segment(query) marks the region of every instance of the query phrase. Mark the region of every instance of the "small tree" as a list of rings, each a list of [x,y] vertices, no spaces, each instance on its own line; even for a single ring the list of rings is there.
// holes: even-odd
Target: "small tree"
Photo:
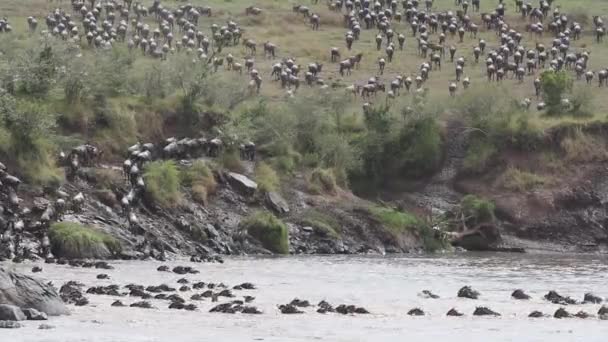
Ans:
[[[562,71],[547,70],[541,74],[541,88],[543,95],[543,97],[547,107],[547,114],[552,115],[560,114],[562,111],[561,101],[564,94],[572,89],[572,80],[566,72]]]

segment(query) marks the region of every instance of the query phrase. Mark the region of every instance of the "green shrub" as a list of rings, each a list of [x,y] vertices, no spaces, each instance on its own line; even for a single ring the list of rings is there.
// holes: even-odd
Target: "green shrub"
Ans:
[[[258,190],[265,192],[270,192],[277,191],[280,184],[280,180],[276,172],[267,164],[263,162],[257,164],[255,171],[255,180],[258,185]]]
[[[329,237],[337,240],[340,236],[338,232],[340,227],[338,221],[331,217],[317,210],[309,210],[303,213],[301,218],[299,219],[299,223],[303,226],[308,226],[312,227],[315,233],[323,237]]]
[[[204,161],[197,160],[189,167],[181,171],[182,184],[185,186],[191,187],[192,194],[194,200],[204,205],[208,205],[208,196],[215,192],[217,185],[215,178],[212,171]]]
[[[120,243],[112,237],[106,234],[89,227],[84,226],[78,223],[70,222],[59,222],[53,224],[49,231],[49,237],[53,254],[59,257],[74,258],[101,258],[118,253],[121,249]]]
[[[425,250],[429,252],[433,252],[445,248],[447,243],[428,223],[421,220],[412,214],[405,212],[398,211],[393,209],[381,207],[368,208],[373,217],[379,221],[393,234],[397,236],[407,231],[412,231],[418,236]]]
[[[263,247],[274,253],[281,254],[289,254],[289,235],[287,226],[279,219],[270,213],[261,211],[255,213],[241,222],[241,227],[247,231],[250,236],[261,242]]]
[[[480,223],[493,222],[495,218],[495,205],[490,201],[470,194],[463,197],[460,204],[461,210],[467,220],[475,225]]]
[[[535,189],[551,183],[550,180],[545,177],[529,172],[520,170],[514,167],[509,167],[500,177],[498,181],[505,188],[509,190],[521,192],[534,190]]]
[[[337,190],[337,186],[334,174],[331,169],[318,169],[313,170],[310,176],[309,184],[314,190],[318,192],[323,193],[335,194]]]
[[[170,160],[168,161],[156,161],[148,164],[145,169],[144,177],[146,185],[146,196],[152,201],[164,207],[168,207],[169,208],[178,206],[180,203],[182,198],[182,194],[180,190],[180,173],[174,162]]]
[[[436,170],[440,163],[442,156],[441,134],[437,123],[434,118],[427,117],[407,124],[400,133],[399,142],[399,151],[390,151],[387,157],[394,158],[401,161],[400,169],[406,174],[416,176],[420,176]],[[398,153],[395,156],[392,152]]]
[[[474,139],[468,146],[465,158],[463,162],[463,169],[467,172],[475,173],[479,173],[485,171],[493,157],[496,155],[497,151],[496,147],[491,142],[484,139]]]
[[[563,95],[572,89],[572,80],[566,71],[557,71],[547,70],[542,73],[540,78],[541,80],[541,88],[544,100],[547,107],[547,114],[554,115],[562,114],[564,111],[561,102]]]

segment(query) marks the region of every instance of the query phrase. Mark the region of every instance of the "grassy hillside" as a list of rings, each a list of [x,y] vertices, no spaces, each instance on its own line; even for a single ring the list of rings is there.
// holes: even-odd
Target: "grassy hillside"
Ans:
[[[89,140],[101,146],[108,160],[118,160],[125,147],[138,140],[147,141],[175,135],[215,135],[218,129],[226,136],[254,140],[273,168],[285,175],[297,169],[331,169],[338,184],[344,186],[354,179],[381,181],[393,176],[424,177],[438,168],[445,143],[446,121],[458,119],[476,132],[482,132],[469,148],[469,167],[478,169],[495,155],[514,145],[524,151],[531,150],[537,138],[558,125],[606,120],[607,102],[604,89],[597,86],[597,71],[608,66],[608,46],[594,41],[592,16],[608,12],[608,0],[556,0],[553,4],[583,25],[583,38],[571,43],[571,52],[587,50],[592,54],[587,68],[596,72],[594,82],[588,86],[583,80],[575,81],[566,97],[584,103],[585,115],[549,115],[534,110],[537,100],[534,95],[533,79],[541,74],[526,75],[523,83],[508,77],[499,85],[487,83],[484,63],[474,64],[473,49],[478,41],[466,34],[463,44],[448,34],[446,46],[457,46],[456,56],[466,58],[464,75],[471,78],[471,88],[465,91],[460,83],[455,99],[448,96],[448,85],[455,80],[455,65],[444,59],[442,70],[433,70],[424,86],[427,95],[402,94],[392,101],[383,92],[371,99],[373,110],[365,116],[362,110],[363,99],[353,97],[345,88],[354,83],[361,84],[378,74],[377,59],[385,56],[384,47],[378,52],[375,47],[376,29],[364,30],[350,53],[345,48],[343,14],[329,10],[324,0],[315,5],[301,1],[321,17],[320,31],[313,31],[304,17],[292,11],[293,1],[273,0],[244,1],[238,0],[190,1],[195,5],[210,5],[214,11],[211,17],[201,16],[198,29],[209,36],[211,24],[223,25],[229,20],[235,20],[243,30],[243,38],[253,39],[259,44],[254,66],[264,78],[260,95],[250,94],[246,87],[250,79],[246,73],[240,75],[220,67],[216,74],[200,62],[192,64],[194,54],[176,53],[162,61],[143,56],[140,50],[129,51],[124,43],[116,43],[111,51],[90,48],[84,39],[75,45],[56,38],[41,38],[40,32],[46,30],[43,17],[58,5],[70,12],[69,3],[43,0],[8,0],[0,2],[0,16],[6,16],[15,30],[10,34],[0,34],[0,73],[4,87],[17,86],[6,98],[4,113],[30,114],[31,119],[19,122],[5,115],[0,133],[4,158],[28,177],[41,183],[56,182],[58,171],[51,159],[56,151]],[[308,63],[324,63],[322,75],[329,89],[309,88],[300,75],[302,85],[292,99],[270,76],[272,65],[284,58],[294,58],[305,73]],[[393,62],[388,63],[380,81],[388,85],[398,75],[415,77],[423,60],[417,53],[416,43],[407,22],[392,22],[393,31],[407,35],[405,51],[396,50]],[[550,47],[552,36],[548,31],[540,38],[524,32],[527,22],[514,13],[514,2],[507,1],[507,22],[524,36],[522,44],[529,48],[540,42]],[[340,77],[337,63],[330,63],[331,47],[339,47],[343,58],[362,52],[361,66],[349,76]],[[472,20],[480,26],[479,38],[488,41],[487,51],[498,47],[496,33],[484,29],[478,13],[470,13]],[[226,47],[214,57],[224,57],[230,52],[240,64],[248,54],[242,45]],[[278,45],[277,59],[264,59],[262,45],[266,40]],[[434,11],[456,10],[453,0],[434,0]],[[27,16],[35,16],[39,20],[38,33],[28,33]],[[262,15],[245,16],[245,8],[251,5],[261,7]],[[489,12],[497,5],[497,1],[482,1],[480,13]],[[516,105],[526,97],[534,101],[528,112]],[[165,7],[174,8],[183,2],[163,1]],[[144,21],[154,29],[156,24],[150,15]],[[22,146],[23,132],[31,139],[27,146]],[[34,173],[24,166],[39,165]],[[574,79],[574,73],[567,70],[568,77]],[[141,1],[149,7],[153,1]],[[175,30],[176,41],[182,35]],[[435,33],[429,41],[437,42]],[[50,47],[51,55],[43,54]]]

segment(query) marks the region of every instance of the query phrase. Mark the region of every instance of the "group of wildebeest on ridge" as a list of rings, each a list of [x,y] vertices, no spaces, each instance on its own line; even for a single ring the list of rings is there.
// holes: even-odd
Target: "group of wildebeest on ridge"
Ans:
[[[298,61],[308,56],[280,56],[280,47],[270,41],[263,42],[263,62],[257,65],[258,47],[255,36],[231,18],[224,25],[208,24],[216,13],[211,7],[188,4],[167,6],[156,0],[149,6],[130,0],[71,0],[71,9],[57,8],[44,17],[46,30],[42,33],[96,49],[110,49],[117,44],[125,44],[133,51],[162,61],[177,53],[191,54],[194,59],[207,64],[216,72],[221,69],[248,75],[249,92],[259,94],[264,78],[277,82],[288,96],[294,96],[302,81],[308,85],[325,88],[341,86],[340,78],[351,75],[352,69],[359,69],[367,55],[382,54],[373,63],[377,65],[370,78],[345,87],[347,92],[368,100],[383,91],[389,101],[404,92],[423,89],[426,81],[448,63],[453,70],[447,80],[449,94],[455,97],[460,87],[467,89],[472,81],[467,69],[483,68],[489,82],[501,82],[509,77],[522,84],[527,77],[533,80],[535,92],[521,102],[528,109],[536,95],[538,110],[545,108],[540,93],[539,73],[542,69],[571,70],[577,79],[591,83],[597,74],[588,68],[590,51],[572,47],[571,42],[580,39],[587,30],[595,42],[601,43],[605,34],[604,21],[598,16],[592,17],[593,28],[585,28],[562,10],[554,0],[498,2],[492,11],[482,12],[483,5],[481,0],[455,0],[452,9],[439,9],[433,0],[328,0],[325,16],[342,16],[345,29],[344,47],[328,47],[327,58],[336,67],[328,76],[329,82],[322,77],[323,64],[318,61],[307,64],[306,71]],[[314,31],[324,30],[319,12],[324,5],[312,0],[310,5],[294,4],[291,10]],[[420,62],[415,73],[393,75],[385,79],[385,67],[403,57],[409,51],[410,55],[417,54]],[[274,15],[257,6],[247,6],[241,14],[248,16],[264,16],[258,25],[262,25]],[[597,71],[598,86],[603,86],[608,78],[608,69]],[[0,20],[0,32],[12,32],[13,28],[7,18]],[[37,31],[38,18],[27,17],[27,25],[31,32]],[[365,33],[375,37],[371,45],[360,38]],[[259,67],[269,67],[269,74],[261,74]],[[570,107],[569,99],[563,99],[563,106]],[[491,34],[478,37],[484,31]]]

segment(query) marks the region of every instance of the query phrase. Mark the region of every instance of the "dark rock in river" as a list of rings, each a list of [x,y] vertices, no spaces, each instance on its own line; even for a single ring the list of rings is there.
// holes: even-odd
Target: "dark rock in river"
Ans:
[[[555,291],[551,291],[545,295],[544,298],[554,304],[565,305],[573,305],[578,304],[577,301],[569,297],[564,297],[560,295]]]
[[[593,295],[595,294],[589,293],[587,293],[584,295],[583,304],[591,303],[594,304],[601,304],[603,301],[604,300],[600,297]]]
[[[123,301],[118,300],[114,301],[111,305],[113,307],[124,307],[125,305],[125,304],[121,302]]]
[[[296,306],[289,304],[285,305],[281,305],[278,307],[282,314],[300,314],[304,312],[299,310],[298,310]]]
[[[477,307],[474,312],[473,315],[476,316],[485,316],[489,315],[496,316],[500,316],[500,314],[496,312],[495,312],[490,309],[486,307]]]
[[[530,296],[524,293],[524,291],[520,289],[518,289],[514,291],[511,296],[516,299],[521,300],[529,300],[530,298]]]
[[[16,306],[12,305],[4,304],[0,304],[0,320],[3,321],[21,321],[26,320],[26,316],[20,308]]]
[[[591,315],[584,311],[581,311],[577,312],[574,316],[578,318],[585,319],[591,317]]]
[[[478,291],[474,290],[470,287],[469,286],[465,286],[459,290],[457,296],[462,298],[477,299],[479,299],[478,298],[480,294]]]
[[[554,318],[560,319],[563,318],[570,318],[573,316],[563,308],[559,308],[554,314]]]
[[[154,307],[148,302],[146,301],[139,301],[141,302],[137,302],[130,305],[130,307],[134,307],[141,308],[150,309]]]
[[[95,277],[100,280],[105,280],[110,278],[109,275],[105,274],[99,274]]]
[[[453,308],[449,310],[446,315],[449,316],[454,316],[459,317],[464,315],[465,314],[461,313],[454,308]]]
[[[540,318],[544,317],[544,314],[542,312],[538,311],[534,311],[528,315],[528,317],[533,318]]]
[[[36,266],[32,268],[31,272],[33,273],[37,273],[42,272],[42,268],[37,266]]]
[[[605,306],[605,305],[601,307],[598,312],[598,315],[608,315],[608,306]]]
[[[32,308],[50,315],[60,315],[69,313],[62,300],[53,286],[44,283],[32,277],[0,268],[0,303],[5,304],[14,305],[23,309],[28,308]]]
[[[0,329],[14,329],[21,328],[22,326],[21,324],[15,321],[0,321]]]
[[[170,272],[170,268],[168,266],[164,265],[157,267],[157,271],[162,272]]]
[[[423,290],[420,295],[421,297],[425,298],[436,299],[440,298],[439,296],[435,294],[428,290]]]
[[[262,312],[255,307],[251,306],[244,306],[241,312],[244,314],[262,314]]]
[[[297,298],[295,298],[290,302],[290,306],[291,305],[298,307],[307,307],[311,306],[311,305],[308,300],[301,300]]]
[[[411,316],[424,316],[425,314],[426,313],[422,310],[418,308],[414,308],[414,309],[409,310],[407,314]]]

